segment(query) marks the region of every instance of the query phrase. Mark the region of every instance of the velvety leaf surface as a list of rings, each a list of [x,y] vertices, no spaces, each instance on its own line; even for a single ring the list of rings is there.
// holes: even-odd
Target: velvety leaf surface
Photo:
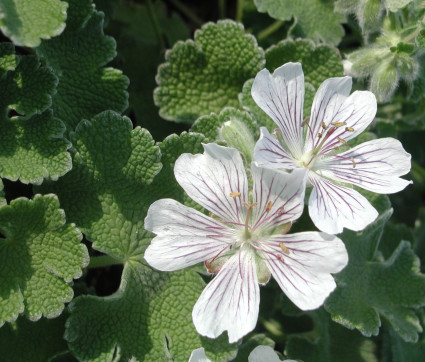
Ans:
[[[285,351],[288,357],[292,359],[301,360],[305,362],[358,362],[362,361],[366,362],[377,362],[376,351],[376,346],[373,341],[364,337],[357,331],[352,331],[332,321],[322,307],[320,310],[309,313],[315,324],[315,329],[312,336],[294,335],[289,336]]]
[[[161,168],[159,147],[154,146],[154,142],[148,131],[140,128],[132,129],[131,120],[111,111],[106,111],[96,116],[90,121],[83,120],[71,135],[74,150],[72,171],[54,183],[41,187],[42,192],[53,192],[57,194],[69,220],[74,221],[92,243],[94,248],[124,261],[131,256],[141,255],[141,248],[139,230],[143,227],[144,217],[150,199],[146,200],[144,190]]]
[[[349,256],[349,263],[345,269],[335,276],[338,288],[330,295],[325,304],[326,309],[331,313],[332,319],[351,329],[357,328],[364,336],[377,335],[381,324],[381,316],[385,318],[405,341],[417,341],[418,333],[422,330],[414,308],[425,305],[425,276],[419,271],[419,260],[411,248],[410,243],[402,240],[390,257],[383,261],[379,261],[375,259],[376,250],[381,239],[384,227],[392,212],[388,205],[383,211],[382,202],[378,209],[381,213],[377,220],[361,232],[356,233],[348,230],[340,235],[346,246]]]
[[[66,312],[59,317],[54,319],[41,319],[36,322],[30,321],[23,317],[19,317],[15,322],[5,324],[0,330],[0,346],[3,361],[20,361],[43,362],[50,360],[51,357],[68,350],[68,346],[63,338]]]
[[[58,0],[0,0],[0,28],[4,34],[12,40],[15,44],[30,47],[37,47],[40,43],[41,39],[48,39],[61,33],[65,27],[66,12],[68,4],[66,2]]]
[[[73,130],[80,120],[84,118],[89,118],[100,112],[108,109],[120,112],[124,111],[128,106],[126,89],[128,85],[128,78],[123,75],[121,71],[110,67],[105,67],[116,55],[114,39],[103,34],[103,13],[96,11],[91,0],[69,0],[68,15],[66,29],[60,36],[42,43],[36,50],[37,54],[45,59],[46,63],[51,67],[59,79],[57,91],[53,98],[53,114],[64,122],[69,130]]]
[[[291,30],[298,36],[312,39],[316,41],[322,41],[335,45],[339,43],[345,32],[340,24],[344,22],[344,17],[339,14],[333,12],[333,0],[301,0],[297,1],[287,0],[254,0],[259,12],[266,12],[273,18],[287,21],[294,17],[297,25]]]
[[[60,209],[58,200],[55,195],[36,195],[32,201],[22,197],[12,201],[9,206],[3,206],[0,210],[0,230],[4,238],[0,240],[0,278],[2,282],[0,288],[0,325],[7,321],[14,321],[20,313],[24,313],[30,320],[37,320],[42,316],[53,318],[59,315],[62,311],[65,303],[70,301],[74,295],[70,284],[72,280],[81,276],[82,270],[88,263],[88,253],[86,247],[80,243],[82,238],[81,233],[71,224],[66,223],[64,212]]]
[[[166,63],[159,66],[157,77],[158,86],[155,90],[154,95],[155,102],[160,108],[160,115],[166,119],[181,122],[193,122],[197,117],[214,112],[219,112],[226,106],[238,107],[238,95],[245,81],[255,76],[264,66],[264,51],[257,46],[257,42],[253,36],[245,34],[243,26],[230,20],[224,20],[217,23],[207,23],[199,30],[195,32],[194,41],[177,42],[171,50],[167,52],[165,57]]]
[[[100,361],[111,360],[128,361],[132,356],[141,361],[187,361],[192,351],[200,347],[204,347],[209,357],[216,361],[228,359],[236,354],[236,345],[229,345],[225,334],[215,340],[200,337],[193,326],[191,315],[192,309],[205,284],[199,275],[189,270],[171,273],[160,273],[131,260],[124,268],[121,286],[115,294],[104,298],[89,296],[78,297],[70,304],[71,316],[67,322],[66,338],[72,350],[79,359],[86,361]]]
[[[65,129],[64,124],[58,119],[53,117],[51,111],[45,109],[50,106],[57,82],[57,78],[48,68],[40,66],[40,60],[34,55],[20,56],[15,55],[13,44],[3,42],[0,46],[0,108],[1,112],[0,121],[2,131],[0,135],[0,175],[11,180],[19,180],[24,183],[41,183],[44,178],[56,179],[67,172],[71,167],[71,158],[67,150],[71,145],[63,136]],[[7,113],[13,110],[19,115],[14,116]]]

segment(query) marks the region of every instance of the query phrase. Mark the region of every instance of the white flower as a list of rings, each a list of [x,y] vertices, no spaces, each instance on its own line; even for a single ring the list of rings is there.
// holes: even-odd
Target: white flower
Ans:
[[[171,199],[158,200],[150,206],[144,227],[157,235],[145,252],[145,259],[154,268],[164,271],[172,271],[191,266],[204,261],[209,273],[218,273],[204,290],[194,307],[192,315],[195,327],[201,335],[214,338],[227,329],[230,343],[235,342],[255,328],[259,306],[259,284],[266,284],[272,274],[284,292],[300,309],[307,310],[319,307],[335,287],[334,278],[329,274],[338,272],[346,265],[348,258],[344,244],[336,236],[315,232],[306,232],[295,234],[286,234],[292,224],[302,213],[306,176],[306,170],[295,170],[291,175],[281,171],[258,167],[253,163],[251,169],[253,184],[251,192],[240,153],[236,149],[207,144],[203,155],[183,154],[177,159],[174,170],[177,181],[191,198],[212,213],[211,217]]]
[[[331,78],[323,82],[314,97],[310,119],[303,121],[304,77],[300,63],[287,63],[274,71],[272,76],[266,68],[257,74],[252,89],[252,95],[255,101],[274,121],[279,127],[273,137],[264,126],[254,151],[254,160],[268,167],[279,169],[292,169],[303,168],[308,170],[308,185],[312,185],[313,189],[309,201],[309,215],[319,230],[334,234],[341,232],[344,227],[356,231],[361,230],[377,218],[378,213],[367,200],[350,185],[355,185],[376,193],[395,193],[405,188],[411,182],[398,177],[410,171],[410,155],[406,153],[398,140],[391,138],[376,139],[366,142],[344,152],[338,153],[339,148],[345,146],[346,142],[360,134],[372,121],[376,113],[377,105],[375,96],[370,91],[356,91],[349,96],[353,80],[349,77]]]

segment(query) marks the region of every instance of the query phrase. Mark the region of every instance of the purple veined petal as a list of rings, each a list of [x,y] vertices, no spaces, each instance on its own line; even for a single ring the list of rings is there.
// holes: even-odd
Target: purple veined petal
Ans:
[[[255,255],[250,246],[243,246],[238,253],[230,258],[212,281],[207,285],[195,305],[192,314],[193,322],[197,330],[201,335],[213,338],[218,337],[222,332],[228,331],[229,343],[233,343],[237,341],[255,328],[258,316],[260,297],[256,271]]]
[[[257,104],[266,114],[270,116],[279,127],[282,132],[283,138],[287,146],[295,157],[300,157],[302,154],[302,123],[303,119],[304,87],[304,75],[300,63],[287,63],[273,71],[273,76],[266,68],[259,72],[255,78],[251,91],[252,97]]]
[[[375,117],[377,109],[377,103],[375,95],[371,92],[367,91],[356,91],[348,97],[341,106],[338,112],[334,116],[331,123],[343,125],[335,129],[331,127],[325,132],[332,131],[332,133],[322,146],[320,153],[324,154],[329,151],[334,149],[335,146],[338,147],[361,133],[368,127]]]
[[[251,167],[253,182],[253,202],[257,206],[253,207],[252,216],[252,221],[251,225],[253,230],[257,228],[273,229],[286,223],[294,221],[300,217],[303,211],[305,190],[308,170],[304,169],[295,169],[290,173],[258,166],[253,162]]]
[[[193,350],[188,361],[189,362],[211,362],[211,360],[206,357],[205,351],[203,347],[202,347],[195,350]]]
[[[342,232],[344,227],[354,231],[359,231],[363,229],[377,218],[378,213],[365,197],[355,190],[350,188],[338,185],[326,179],[319,176],[313,172],[309,172],[309,181],[313,184],[313,189],[309,199],[309,214],[316,227],[320,230],[330,234],[336,234]]]
[[[174,169],[176,180],[189,196],[196,202],[224,220],[236,223],[244,223],[245,219],[245,207],[242,205],[248,201],[248,185],[247,178],[242,159],[237,149],[224,147],[212,143],[210,144],[204,144],[204,154],[183,154],[177,159]]]
[[[262,165],[267,165],[267,167],[274,168],[283,169],[281,168],[289,169],[293,169],[299,167],[297,162],[282,146],[277,139],[272,136],[269,132],[266,127],[260,127],[260,137],[255,146],[254,151],[254,161],[255,161]]]
[[[402,190],[408,185],[412,183],[399,177],[409,172],[411,167],[411,156],[403,149],[402,145],[398,140],[391,138],[383,138],[369,141],[359,145],[341,154],[327,157],[320,161],[317,165],[320,169],[319,174],[327,178],[336,180],[341,182],[350,183],[376,193],[387,194],[394,193]]]
[[[144,255],[146,261],[153,267],[162,271],[172,271],[191,266],[216,256],[221,252],[227,250],[230,245],[234,242],[233,235],[233,230],[196,210],[183,205],[175,200],[169,199],[162,199],[155,202],[150,206],[145,222],[145,229],[158,235],[153,238]]]
[[[351,77],[338,77],[336,78],[329,78],[322,83],[316,93],[313,101],[310,119],[308,123],[309,130],[307,130],[304,151],[308,152],[314,149],[321,141],[318,136],[319,133],[323,133],[324,130],[322,126],[323,122],[327,128],[341,109],[342,105],[349,95],[352,85],[352,81]]]
[[[316,309],[322,305],[331,292],[335,289],[336,285],[331,273],[336,273],[342,270],[348,264],[348,255],[344,243],[336,236],[318,232],[304,232],[295,234],[277,235],[273,236],[269,239],[267,244],[269,253],[265,254],[265,258],[273,276],[281,288],[291,301],[301,309],[306,310]]]

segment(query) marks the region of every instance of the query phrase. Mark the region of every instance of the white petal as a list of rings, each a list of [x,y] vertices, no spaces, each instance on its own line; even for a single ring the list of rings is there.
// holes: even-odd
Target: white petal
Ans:
[[[274,349],[269,346],[265,346],[262,345],[258,346],[252,351],[248,357],[248,362],[282,362],[279,358],[277,354],[274,350]]]
[[[265,229],[274,228],[286,223],[294,221],[300,217],[303,211],[304,203],[305,188],[307,177],[307,169],[295,169],[290,174],[282,171],[256,166],[254,162],[251,168],[253,181],[254,185],[253,190],[253,201],[256,205],[253,209],[252,221],[251,225],[253,230],[257,228]]]
[[[316,227],[325,232],[332,234],[341,233],[344,227],[356,231],[362,230],[369,224],[375,220],[378,215],[378,213],[368,200],[355,190],[335,184],[310,172],[309,179],[314,187],[309,200],[309,214]]]
[[[302,146],[302,131],[304,92],[304,75],[300,63],[287,63],[273,71],[273,76],[266,68],[258,73],[254,81],[251,91],[252,97],[260,108],[274,120],[281,130],[284,139],[288,147],[296,158],[301,156]]]
[[[281,145],[277,139],[273,137],[265,127],[260,127],[260,133],[261,131],[260,137],[255,146],[254,151],[254,161],[259,163],[268,167],[282,169],[282,168],[289,169],[297,168],[298,166],[296,162],[293,158]]]
[[[342,144],[340,140],[347,141],[354,138],[365,130],[373,120],[376,114],[377,108],[377,103],[375,95],[371,92],[367,91],[356,91],[347,98],[339,110],[329,122],[343,123],[344,126],[337,128],[327,140],[326,140],[321,149],[322,154]],[[350,128],[354,131],[349,131]]]
[[[196,303],[192,312],[193,322],[198,332],[202,335],[212,338],[216,338],[224,331],[228,330],[229,343],[233,343],[237,341],[255,328],[257,321],[259,309],[260,294],[257,279],[254,255],[250,247],[242,247],[239,253],[230,258],[217,275],[206,287]]]
[[[201,347],[193,351],[192,352],[188,362],[211,362],[211,360],[207,358],[204,348]]]
[[[162,199],[153,203],[148,210],[148,214],[145,220],[145,229],[154,233],[157,235],[146,250],[144,256],[147,262],[153,267],[162,271],[172,271],[184,268],[212,258],[225,249],[234,242],[231,229],[194,209],[187,207],[172,199]]]
[[[204,154],[190,155],[192,154],[182,154],[177,160],[174,169],[175,176],[178,182],[189,196],[195,201],[211,212],[227,221],[231,221],[235,223],[244,222],[244,215],[241,215],[242,204],[248,200],[248,186],[246,174],[240,154],[236,149],[219,146],[215,144],[204,144]],[[231,193],[240,193],[240,195],[235,197],[231,197]]]
[[[322,131],[322,123],[329,124],[340,110],[342,105],[349,95],[352,85],[352,81],[351,77],[339,77],[337,78],[329,78],[322,83],[315,95],[312,106],[311,115],[309,122],[309,131],[307,131],[305,150],[307,152],[313,149],[318,140],[317,134]]]
[[[402,190],[412,182],[398,177],[409,172],[411,167],[411,156],[403,148],[401,144],[398,140],[391,138],[384,138],[369,141],[359,145],[341,154],[328,157],[319,163],[317,166],[322,168],[319,174],[339,181],[356,185],[373,192],[384,194],[394,193]]]
[[[270,250],[276,255],[281,254],[282,260],[267,253],[265,257],[273,276],[290,300],[302,310],[310,310],[320,307],[331,292],[335,289],[336,285],[333,278],[329,273],[336,273],[342,270],[346,265],[348,261],[348,255],[343,242],[335,236],[317,232],[305,232],[293,234],[279,235],[271,237],[268,241],[274,246],[270,246]],[[283,243],[288,250],[284,253],[279,243]]]

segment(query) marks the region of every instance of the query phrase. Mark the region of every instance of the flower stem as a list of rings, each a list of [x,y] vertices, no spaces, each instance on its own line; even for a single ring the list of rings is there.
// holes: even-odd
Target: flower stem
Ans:
[[[196,27],[201,27],[204,23],[204,21],[200,18],[188,7],[184,4],[178,0],[169,0],[171,4],[175,6],[179,11],[196,25]]]
[[[257,38],[259,41],[263,40],[278,30],[284,23],[285,22],[281,20],[277,20],[270,25],[264,29],[259,33],[258,34]]]
[[[237,0],[237,5],[235,19],[238,22],[242,22],[243,16],[243,14],[244,0]]]
[[[151,0],[147,0],[147,5],[148,13],[150,17],[156,36],[161,47],[161,49],[165,49],[166,47],[165,42],[163,36],[161,32],[160,26],[153,7],[152,2]]]
[[[103,256],[99,256],[93,257],[91,258],[88,266],[87,267],[88,269],[100,267],[104,267],[114,265],[118,265],[123,263],[119,260],[114,258],[108,255],[101,255]]]
[[[218,0],[219,10],[219,15],[220,19],[224,19],[226,16],[226,0]]]

